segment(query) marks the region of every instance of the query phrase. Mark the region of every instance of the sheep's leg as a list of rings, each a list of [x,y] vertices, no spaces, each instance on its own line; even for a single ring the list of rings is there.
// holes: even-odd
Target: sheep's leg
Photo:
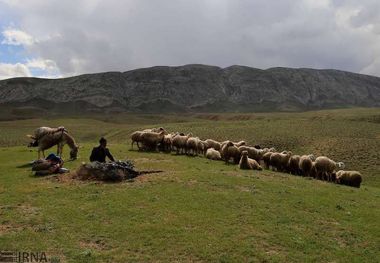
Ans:
[[[132,151],[133,149],[134,141],[132,139],[131,146]]]

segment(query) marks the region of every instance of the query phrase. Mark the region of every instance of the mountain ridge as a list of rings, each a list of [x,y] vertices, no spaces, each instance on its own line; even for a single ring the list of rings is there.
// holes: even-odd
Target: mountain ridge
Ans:
[[[65,112],[65,104],[80,107],[84,111],[95,112],[99,111],[152,112],[220,112],[291,111],[348,107],[380,107],[380,78],[372,76],[332,69],[293,68],[277,67],[266,69],[261,69],[238,65],[234,65],[224,68],[200,64],[190,64],[182,66],[157,66],[121,72],[114,71],[88,74],[58,79],[26,78],[13,78],[0,81],[0,106],[19,107],[31,106],[43,109],[51,108],[55,111]]]

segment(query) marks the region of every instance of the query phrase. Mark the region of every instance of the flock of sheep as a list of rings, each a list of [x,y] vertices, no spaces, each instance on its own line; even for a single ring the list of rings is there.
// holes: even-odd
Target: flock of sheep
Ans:
[[[186,135],[182,133],[168,133],[163,127],[136,131],[131,134],[132,146],[136,143],[139,150],[152,151],[160,150],[166,152],[174,151],[178,154],[196,155],[200,154],[211,160],[224,160],[228,165],[231,161],[235,164],[239,164],[240,169],[249,169],[262,170],[262,166],[267,169],[271,169],[275,171],[283,172],[301,176],[310,177],[317,179],[355,187],[360,187],[362,180],[361,172],[353,171],[344,171],[344,164],[341,162],[336,162],[325,156],[320,156],[316,158],[313,154],[307,155],[293,155],[291,151],[287,151],[277,152],[275,148],[262,148],[257,145],[253,147],[247,145],[245,141],[235,142],[229,141],[219,142],[215,140],[211,139],[202,140],[198,137],[194,137],[191,133]]]

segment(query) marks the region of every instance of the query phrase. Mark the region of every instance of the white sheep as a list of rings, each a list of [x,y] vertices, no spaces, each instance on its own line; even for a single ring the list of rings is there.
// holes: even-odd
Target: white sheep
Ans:
[[[343,162],[336,162],[325,156],[320,156],[315,160],[315,164],[316,174],[317,178],[320,179],[324,180],[331,181],[333,173],[339,168],[340,169],[344,169],[345,166]]]
[[[206,154],[206,158],[213,160],[221,160],[221,156],[220,152],[216,150],[213,148],[209,148],[208,150],[207,148]]]

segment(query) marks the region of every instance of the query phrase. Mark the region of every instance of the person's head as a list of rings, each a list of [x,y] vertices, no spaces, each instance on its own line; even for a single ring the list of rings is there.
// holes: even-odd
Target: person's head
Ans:
[[[107,146],[107,140],[103,137],[101,137],[99,141],[100,146],[104,148]]]

